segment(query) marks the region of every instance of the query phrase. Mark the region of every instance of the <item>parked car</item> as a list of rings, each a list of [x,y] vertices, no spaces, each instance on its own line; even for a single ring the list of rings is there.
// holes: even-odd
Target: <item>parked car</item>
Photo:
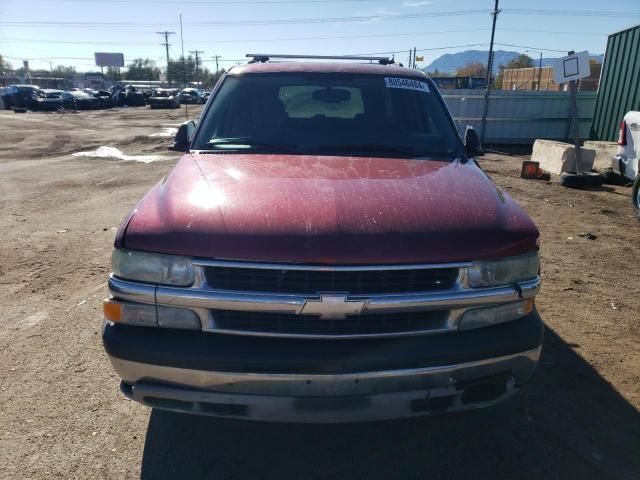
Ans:
[[[5,109],[28,109],[33,102],[33,98],[39,96],[40,87],[33,85],[10,85],[3,95],[3,102],[5,106]]]
[[[63,108],[63,102],[62,95],[64,92],[60,90],[50,89],[44,89],[42,90],[38,90],[32,98],[29,108],[35,111],[55,111]]]
[[[61,97],[64,92],[63,90],[53,89],[42,89],[41,91],[44,93],[47,98],[57,98]]]
[[[98,100],[87,93],[79,90],[72,91],[66,91],[61,94],[62,101],[62,105],[65,109],[72,110],[83,110],[94,109],[98,107]]]
[[[469,126],[462,140],[437,88],[423,72],[388,64],[333,62],[271,62],[265,59],[228,70],[196,123],[188,121],[179,128],[172,148],[185,153],[167,177],[151,189],[123,221],[115,239],[108,298],[104,303],[103,343],[126,396],[151,407],[199,414],[270,421],[347,422],[412,416],[490,406],[510,396],[531,379],[541,352],[543,325],[533,302],[540,287],[537,227],[515,201],[489,178],[475,159],[482,154],[478,134]]]
[[[179,108],[181,103],[181,95],[179,89],[165,89],[159,88],[155,90],[153,95],[148,99],[148,103],[151,109],[162,108]]]
[[[612,162],[613,171],[617,174],[633,182],[632,191],[632,201],[635,208],[640,216],[640,171],[639,167],[640,157],[640,111],[630,111],[624,117],[621,123],[618,142],[618,151]]]
[[[146,101],[145,96],[132,85],[115,85],[112,89],[113,100],[116,106],[146,106]]]
[[[184,88],[181,92],[181,104],[201,104],[205,103],[204,98],[197,89],[193,88]]]
[[[0,110],[3,110],[9,107],[5,107],[5,98],[4,98],[8,93],[9,88],[7,87],[0,87]]]
[[[90,92],[86,91],[97,100],[97,108],[102,108],[104,109],[109,108],[113,108],[115,105],[111,92],[104,90],[93,90]]]

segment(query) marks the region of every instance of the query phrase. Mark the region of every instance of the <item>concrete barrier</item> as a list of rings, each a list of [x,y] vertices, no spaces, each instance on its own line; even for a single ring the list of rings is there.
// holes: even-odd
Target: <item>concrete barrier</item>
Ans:
[[[599,172],[603,172],[604,170],[612,167],[612,157],[616,155],[619,147],[616,142],[596,141],[584,141],[584,147],[586,148],[595,150],[596,154],[594,162],[593,169]]]
[[[534,144],[531,159],[533,161],[539,162],[540,168],[553,174],[559,175],[563,172],[576,172],[576,166],[575,153],[573,145],[566,143],[548,140],[543,140],[537,139]],[[592,171],[596,152],[595,150],[583,148],[580,166],[582,172]]]

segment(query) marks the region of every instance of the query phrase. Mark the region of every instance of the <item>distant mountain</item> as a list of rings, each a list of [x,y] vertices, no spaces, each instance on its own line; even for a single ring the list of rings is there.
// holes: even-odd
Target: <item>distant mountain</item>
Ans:
[[[432,72],[436,70],[441,72],[454,74],[459,69],[470,63],[474,62],[487,63],[488,55],[488,51],[474,50],[468,50],[450,54],[445,54],[439,57],[422,70]],[[494,52],[494,73],[498,72],[498,66],[506,63],[517,57],[521,53],[513,51],[498,50]]]
[[[436,69],[440,72],[454,74],[458,69],[463,67],[472,62],[478,62],[486,64],[488,56],[488,51],[476,50],[468,50],[451,54],[444,54],[423,69],[426,72],[434,72]],[[498,73],[499,67],[518,57],[521,52],[512,51],[496,50],[494,53],[493,74]],[[556,58],[542,58],[542,66],[550,66]],[[604,58],[604,55],[591,55],[590,58],[595,59],[601,64]],[[531,55],[534,61],[534,65],[538,65],[538,59]]]

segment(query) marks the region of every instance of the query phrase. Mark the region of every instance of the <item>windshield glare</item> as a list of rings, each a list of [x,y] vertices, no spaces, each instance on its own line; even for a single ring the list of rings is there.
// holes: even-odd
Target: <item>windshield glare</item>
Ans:
[[[251,74],[227,77],[203,119],[191,149],[206,151],[241,151],[245,153],[290,153],[332,155],[354,155],[403,157],[441,157],[454,158],[461,154],[460,141],[443,105],[431,88],[416,89],[399,82],[386,82],[384,76],[376,75],[290,73],[292,74]]]

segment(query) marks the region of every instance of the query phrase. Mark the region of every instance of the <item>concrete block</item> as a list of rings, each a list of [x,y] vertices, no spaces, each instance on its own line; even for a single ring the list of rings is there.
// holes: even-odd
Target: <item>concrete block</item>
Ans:
[[[604,170],[612,167],[612,158],[616,155],[619,148],[616,142],[594,141],[587,141],[583,143],[585,148],[592,149],[596,151],[595,161],[594,162],[593,169],[599,172],[603,172]]]
[[[576,167],[575,153],[573,145],[561,142],[537,139],[534,144],[531,159],[533,161],[539,162],[540,168],[553,174],[559,175],[563,172],[576,172]],[[595,150],[589,149],[582,149],[581,168],[581,172],[587,172],[592,170],[596,154]]]

